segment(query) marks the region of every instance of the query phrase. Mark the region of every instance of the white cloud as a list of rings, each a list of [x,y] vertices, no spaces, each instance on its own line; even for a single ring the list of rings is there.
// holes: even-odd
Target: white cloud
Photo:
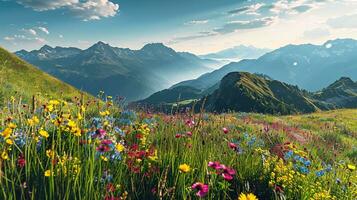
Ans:
[[[37,32],[33,29],[29,28],[31,29],[23,29],[21,30],[27,33],[35,36],[36,34],[37,36]]]
[[[119,4],[114,3],[109,0],[87,0],[83,1],[77,0],[50,0],[52,1],[46,0],[18,0],[17,2],[36,11],[42,11],[53,10],[62,8],[63,9],[67,9],[76,16],[86,21],[93,20],[98,20],[104,17],[114,17],[119,10]]]
[[[277,17],[265,17],[265,18],[250,20],[252,21],[239,21],[241,20],[233,21],[229,22],[220,28],[216,28],[214,31],[224,34],[231,33],[239,30],[252,29],[260,28],[264,27],[269,26],[275,22],[277,21]]]
[[[30,8],[31,8],[36,11],[41,11],[54,10],[62,7],[71,6],[75,4],[79,3],[79,0],[17,0],[18,3]]]
[[[7,41],[12,42],[14,44],[19,42],[24,43],[36,43],[43,44],[48,42],[43,38],[39,37],[36,36],[34,37],[29,36],[31,37],[29,37],[24,35],[20,35],[14,34],[16,35],[4,37],[3,39]]]
[[[12,41],[16,38],[7,36],[3,38],[4,40],[8,41]]]
[[[63,38],[63,35],[61,34],[60,33],[59,38]]]
[[[38,27],[38,29],[47,34],[49,34],[49,32],[47,28],[43,27]]]
[[[191,20],[193,21],[186,22],[185,25],[193,25],[206,24],[210,21],[208,20]]]
[[[342,28],[351,29],[357,28],[357,13],[355,14],[346,15],[334,18],[328,19],[327,24],[333,28],[342,29]]]
[[[317,39],[326,37],[330,36],[330,32],[329,30],[325,28],[319,28],[321,27],[309,30],[306,30],[303,34],[303,38],[306,39]]]
[[[253,4],[248,6],[243,7],[233,10],[232,10],[227,13],[234,15],[232,16],[241,14],[252,15],[260,15],[259,10],[260,9],[264,6],[266,5],[263,3],[255,3],[257,4]]]

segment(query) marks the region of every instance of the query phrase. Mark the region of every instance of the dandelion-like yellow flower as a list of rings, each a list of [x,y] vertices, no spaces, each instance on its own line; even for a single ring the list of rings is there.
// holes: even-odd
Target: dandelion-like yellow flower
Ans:
[[[5,128],[5,129],[2,133],[2,137],[6,138],[10,137],[10,136],[12,133],[12,129],[10,128]]]
[[[11,139],[6,139],[6,143],[10,145],[14,144],[13,143],[13,140]]]
[[[110,115],[110,113],[107,109],[106,111],[100,111],[99,113],[102,117]]]
[[[33,126],[39,123],[39,120],[37,116],[33,116],[32,118],[27,120],[28,124],[31,126]]]
[[[75,127],[72,131],[72,133],[76,136],[80,137],[81,135],[81,129],[77,127]]]
[[[348,163],[347,168],[352,171],[356,169],[356,166],[352,165],[353,164],[349,164]]]
[[[52,174],[51,170],[47,170],[44,172],[44,176],[47,177],[51,176]]]
[[[18,126],[17,125],[13,123],[9,123],[8,126],[9,128],[14,129]]]
[[[47,149],[49,150],[46,150],[46,156],[50,158],[53,158],[55,154],[54,153],[51,149]]]
[[[3,153],[2,151],[1,158],[4,160],[8,160],[9,158],[8,154],[5,150]]]
[[[255,195],[251,193],[247,194],[241,193],[238,199],[239,200],[258,200],[258,199]]]
[[[125,151],[123,150],[125,149],[124,145],[123,145],[120,143],[119,142],[116,146],[116,150],[119,152]]]
[[[108,161],[108,158],[104,156],[101,156],[101,159],[106,162]]]
[[[49,136],[48,132],[42,129],[40,131],[39,129],[39,134],[43,137],[47,139]]]
[[[191,171],[191,169],[189,165],[185,164],[181,164],[180,166],[179,164],[179,168],[180,172],[185,173],[187,173]]]

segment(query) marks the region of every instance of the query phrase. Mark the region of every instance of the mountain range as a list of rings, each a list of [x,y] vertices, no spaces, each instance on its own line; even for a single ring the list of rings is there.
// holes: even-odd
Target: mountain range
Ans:
[[[8,99],[12,96],[16,96],[20,95],[24,103],[29,101],[33,95],[40,93],[42,97],[50,99],[54,98],[58,98],[66,100],[70,100],[76,96],[83,95],[86,99],[90,98],[94,98],[86,93],[82,92],[71,86],[57,79],[29,64],[24,61],[13,54],[9,52],[2,48],[0,48],[0,86],[1,84],[0,93],[0,105],[3,104],[5,99]]]
[[[272,50],[263,48],[257,48],[253,46],[239,45],[231,48],[225,49],[217,52],[199,56],[202,57],[200,58],[219,60],[225,62],[231,62],[238,61],[244,59],[254,59],[258,58],[266,53],[270,52]]]
[[[276,80],[299,86],[301,88],[311,91],[318,91],[327,86],[332,82],[344,76],[349,77],[353,79],[357,79],[357,41],[352,39],[335,39],[337,40],[328,41],[322,45],[303,44],[301,45],[288,45],[265,54],[257,59],[245,59],[239,62],[233,62],[226,65],[221,68],[209,73],[203,75],[196,79],[184,81],[173,86],[173,87],[182,86],[188,86],[202,90],[205,90],[215,85],[217,86],[220,80],[228,73],[238,71],[244,71],[254,73],[259,73],[264,74]]]
[[[315,92],[309,92],[292,85],[275,80],[273,80],[266,76],[244,72],[232,72],[224,76],[217,87],[205,90],[201,90],[187,86],[180,86],[168,89],[155,93],[148,98],[135,103],[134,106],[148,107],[151,109],[167,112],[178,105],[182,107],[190,107],[194,105],[196,109],[203,108],[207,111],[214,112],[226,112],[230,111],[251,112],[278,114],[309,113],[320,110],[326,110],[340,108],[357,108],[357,82],[353,82],[350,78],[342,77],[321,91]]]
[[[109,95],[115,96],[119,95],[127,98],[128,102],[146,97],[155,92],[168,87],[177,82],[191,78],[197,77],[202,74],[210,71],[220,63],[216,61],[207,59],[202,59],[190,53],[184,52],[178,52],[160,43],[156,43],[148,44],[139,50],[133,50],[126,48],[121,48],[113,47],[103,42],[99,42],[84,50],[71,47],[67,48],[61,47],[57,47],[53,48],[47,45],[38,50],[29,51],[21,50],[15,54],[42,70],[78,88],[95,95],[100,91],[104,91]]]

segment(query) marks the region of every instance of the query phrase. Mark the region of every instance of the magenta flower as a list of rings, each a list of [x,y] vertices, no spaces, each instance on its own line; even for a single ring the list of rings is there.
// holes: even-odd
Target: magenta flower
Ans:
[[[106,131],[103,129],[98,129],[94,132],[96,133],[91,137],[96,138],[102,138],[106,135]]]
[[[228,167],[223,164],[221,164],[217,161],[213,162],[211,160],[208,164],[208,166],[216,170],[216,173],[222,175],[222,176],[225,180],[229,181],[233,180],[234,176],[236,173],[237,172],[233,169]]]
[[[195,124],[195,122],[193,120],[189,119],[187,120],[186,120],[185,124],[190,127],[194,126]]]
[[[187,133],[186,131],[186,135],[190,137],[192,136],[192,132],[188,131]]]
[[[225,127],[222,129],[225,134],[227,134],[229,131],[229,129]]]
[[[104,145],[103,144],[99,145],[96,149],[98,152],[102,153],[110,151],[110,147],[108,145]]]
[[[210,167],[214,169],[216,169],[216,167],[217,167],[221,164],[217,161],[213,162],[211,161],[209,162],[208,163],[208,167]]]
[[[229,142],[228,145],[231,149],[235,150],[237,147],[237,145],[235,143]]]
[[[191,187],[194,190],[198,190],[196,194],[199,197],[203,197],[207,195],[205,194],[207,194],[209,190],[209,186],[206,184],[199,182],[194,183]]]
[[[102,141],[101,140],[101,144],[105,145],[109,145],[112,144],[112,141],[107,139]]]
[[[237,174],[236,173],[234,169],[226,167],[227,166],[224,166],[222,174],[222,176],[225,180],[230,181],[233,179],[233,175]]]
[[[225,180],[229,181],[233,180],[233,176],[231,176],[231,175],[226,173],[222,173],[222,176]]]

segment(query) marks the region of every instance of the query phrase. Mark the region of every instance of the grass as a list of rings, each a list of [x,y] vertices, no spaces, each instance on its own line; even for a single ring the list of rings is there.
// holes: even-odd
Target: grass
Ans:
[[[248,113],[233,113],[217,115],[204,113],[196,114],[189,113],[174,115],[139,113],[118,108],[117,103],[109,97],[104,99],[103,105],[93,101],[80,101],[70,104],[60,100],[43,101],[35,112],[20,103],[16,96],[0,109],[0,184],[0,199],[200,199],[236,199],[245,194],[252,194],[260,199],[354,199],[357,193],[356,150],[356,110],[340,110],[316,113],[307,115],[277,116]]]
[[[21,95],[23,101],[28,102],[32,99],[32,96],[42,92],[40,96],[48,99],[55,98],[59,98],[64,99],[69,101],[75,96],[79,97],[82,95],[88,98],[91,96],[86,93],[81,92],[75,88],[55,78],[27,63],[19,58],[13,54],[0,47],[0,86],[1,84],[0,93],[0,105],[4,103],[4,100],[16,95]]]

